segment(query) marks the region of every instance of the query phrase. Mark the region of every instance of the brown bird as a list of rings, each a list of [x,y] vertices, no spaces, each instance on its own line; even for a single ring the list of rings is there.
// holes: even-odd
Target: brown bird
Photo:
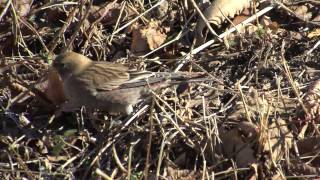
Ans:
[[[68,52],[57,56],[53,63],[53,67],[57,70],[62,79],[64,92],[68,101],[68,102],[63,105],[63,109],[67,109],[69,110],[83,106],[90,108],[103,110],[112,113],[121,113],[130,114],[133,110],[133,106],[137,104],[142,99],[147,98],[151,89],[155,90],[155,89],[167,86],[172,80],[179,81],[185,78],[186,74],[182,75],[178,73],[155,72],[130,70],[129,68],[121,64],[106,62],[101,62],[93,61],[83,55],[73,52]]]

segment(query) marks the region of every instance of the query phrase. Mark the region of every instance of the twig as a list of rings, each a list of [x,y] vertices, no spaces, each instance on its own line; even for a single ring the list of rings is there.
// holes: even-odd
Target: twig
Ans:
[[[244,94],[243,94],[241,86],[239,82],[237,84],[238,90],[239,90],[242,101],[245,111],[247,119],[249,122],[253,123],[250,117],[250,115],[246,102]]]
[[[97,168],[95,171],[95,173],[96,173],[103,178],[107,180],[111,180],[114,178],[112,178],[103,172],[101,169]]]
[[[122,5],[118,18],[116,22],[114,30],[115,29],[117,29],[121,19],[122,15],[123,14],[126,3],[126,1],[124,1],[123,0]],[[114,35],[112,32],[109,42],[110,43],[111,43],[113,39]]]
[[[152,7],[147,10],[146,11],[142,13],[138,16],[133,19],[126,24],[121,27],[112,33],[112,35],[113,35],[119,32],[129,26],[136,21],[141,17],[144,16],[144,15],[152,10],[163,3],[164,1],[165,0],[160,0],[159,2]]]
[[[83,178],[86,179],[90,170],[97,161],[106,150],[113,144],[117,141],[120,136],[120,133],[117,134],[113,136],[111,141],[108,141],[108,142],[105,146],[101,148],[97,154],[88,167],[85,173]],[[149,107],[150,106],[146,105],[143,107],[136,113],[124,124],[119,131],[120,132],[128,127],[134,119]],[[88,158],[83,158],[86,159]],[[89,157],[88,155],[87,157]]]
[[[317,47],[318,49],[318,47],[320,44],[320,39],[313,47],[313,48],[308,51],[307,54],[308,55],[310,55]]]
[[[12,0],[8,0],[5,7],[0,15],[0,23],[2,19],[5,14],[6,14],[9,7],[12,2]]]
[[[112,150],[113,156],[115,160],[116,163],[122,172],[127,173],[128,173],[128,172],[123,165],[122,165],[120,160],[116,151],[115,144],[112,144]]]
[[[301,106],[304,112],[307,114],[309,113],[307,109],[304,105],[301,99],[299,90],[298,89],[296,86],[290,71],[289,68],[289,67],[286,62],[286,60],[284,56],[285,50],[284,51],[285,46],[285,42],[283,41],[281,48],[281,57],[282,63],[284,70],[285,74],[291,85],[293,89],[293,91],[298,101],[298,102]]]
[[[78,10],[78,8],[76,7],[74,7],[70,14],[69,13],[67,21],[59,31],[54,37],[51,42],[50,42],[48,46],[49,52],[49,54],[52,54],[53,51],[56,47],[59,42],[58,40],[60,37],[66,30],[71,23],[74,17]]]
[[[145,164],[144,175],[144,179],[147,180],[148,180],[149,164],[151,153],[152,140],[153,128],[154,124],[153,126],[154,109],[155,101],[153,97],[152,102],[150,107],[149,124],[150,128],[149,129],[149,134],[147,148],[146,160]]]
[[[200,16],[201,18],[205,23],[210,32],[215,36],[216,36],[219,41],[222,42],[222,41],[221,39],[213,29],[208,21],[201,11],[197,5],[194,0],[190,0],[193,6],[197,12]]]
[[[255,20],[259,17],[273,9],[275,7],[272,5],[269,6],[263,9],[257,13],[253,15],[241,23],[234,27],[229,29],[223,33],[218,36],[219,38],[223,39],[224,37],[237,30],[237,28],[238,28]],[[180,64],[175,68],[174,72],[176,72],[180,70],[187,61],[188,60],[192,57],[191,56],[196,54],[213,44],[216,41],[213,39],[194,49],[182,58],[181,58],[182,60]]]
[[[76,36],[80,30],[81,26],[83,25],[89,14],[90,10],[90,9],[92,6],[93,1],[90,1],[90,3],[84,16],[77,25],[75,29],[75,31],[71,37],[68,43],[62,52],[62,53],[68,50],[70,50],[68,49],[72,46],[71,45],[76,37]],[[85,3],[83,3],[80,8],[82,8],[83,7]]]

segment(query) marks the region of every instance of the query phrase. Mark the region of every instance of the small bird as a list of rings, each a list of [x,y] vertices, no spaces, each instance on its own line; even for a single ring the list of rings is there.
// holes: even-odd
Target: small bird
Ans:
[[[63,89],[68,102],[63,105],[63,109],[71,110],[83,106],[93,109],[97,109],[109,112],[110,113],[131,114],[133,110],[133,106],[137,104],[142,99],[147,98],[150,93],[150,89],[154,90],[163,87],[167,87],[173,79],[177,82],[186,79],[186,74],[161,72],[139,71],[133,70],[123,65],[109,62],[102,62],[94,61],[83,55],[73,52],[67,52],[57,56],[53,62],[53,66],[57,71],[63,82]]]

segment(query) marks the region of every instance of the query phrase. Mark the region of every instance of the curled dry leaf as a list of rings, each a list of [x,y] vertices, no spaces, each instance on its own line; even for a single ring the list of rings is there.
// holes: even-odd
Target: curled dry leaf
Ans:
[[[290,171],[295,173],[298,174],[306,175],[307,174],[312,174],[316,175],[317,173],[319,176],[319,167],[315,167],[311,165],[306,163],[302,163],[299,161],[300,162],[289,163],[288,165],[288,169],[290,169]]]
[[[271,18],[267,16],[263,16],[260,21],[260,24],[265,28],[263,29],[270,30],[275,33],[279,28],[279,24],[276,22],[271,20]]]
[[[244,121],[242,122],[240,122],[237,127],[238,129],[245,138],[244,140],[247,142],[251,142],[255,140],[256,140],[257,137],[259,133],[259,128],[254,124],[250,122]]]
[[[21,17],[27,16],[30,11],[31,7],[31,2],[33,1],[29,0],[13,0],[12,2],[13,4],[17,15]],[[3,7],[6,5],[7,1],[5,0],[0,0],[0,7]],[[1,9],[3,8],[0,8]]]
[[[311,11],[310,13],[308,7],[304,5],[301,6],[293,6],[292,8],[296,14],[298,16],[302,19],[306,21],[309,21],[311,19],[312,15]]]
[[[89,10],[91,11],[89,15],[89,21],[92,23],[99,19],[102,19],[99,21],[103,24],[108,25],[114,25],[119,17],[121,9],[121,4],[112,2],[114,3],[110,3],[103,7],[97,6],[91,6],[93,7]],[[126,17],[133,15],[133,12],[129,10],[127,13],[127,10],[124,10],[124,14],[122,14],[122,20],[125,16]]]
[[[251,3],[251,0],[216,0],[205,10],[204,15],[208,22],[213,24],[217,26],[220,26],[224,20],[228,17],[233,17],[237,14],[244,10],[246,8],[250,7]],[[203,36],[202,32],[206,25],[202,18],[199,18],[196,29],[198,37],[203,37]]]
[[[148,50],[148,47],[146,39],[143,35],[139,26],[140,25],[134,24],[132,27],[132,37],[131,50],[132,52],[137,54],[141,53],[142,54]]]
[[[16,9],[18,13],[21,17],[27,16],[30,11],[31,7],[31,0],[18,0],[14,1],[15,3]]]
[[[310,86],[304,98],[304,104],[306,107],[309,113],[312,117],[315,117],[319,115],[320,111],[320,80],[317,80]]]
[[[311,163],[316,166],[319,166],[320,164],[320,157],[317,156],[318,152],[319,154],[320,146],[320,136],[313,136],[315,137],[310,137],[302,139],[297,141],[297,145],[299,152],[301,156],[308,156],[313,158],[313,160]],[[309,161],[311,159],[305,159],[305,161]]]
[[[314,30],[307,35],[308,37],[309,38],[320,37],[320,28],[318,28]]]
[[[55,105],[59,105],[66,101],[66,99],[63,90],[63,84],[61,79],[57,72],[52,68],[49,71],[47,78],[48,81],[47,86],[45,89],[45,94],[50,101]]]
[[[164,172],[165,170],[164,176],[168,179],[173,180],[177,179],[186,180],[190,180],[197,179],[198,176],[199,178],[199,172],[197,173],[196,171],[188,170],[175,169],[170,167],[166,168],[165,168]]]
[[[63,8],[55,7],[51,8],[50,8],[45,11],[45,15],[44,16],[46,20],[46,22],[47,22],[51,25],[59,25],[63,23],[60,21],[65,21],[65,20],[67,17],[67,15]]]
[[[231,129],[232,130],[227,130],[223,128],[220,128],[219,134],[222,142],[223,152],[224,155],[229,158],[234,158],[235,161],[238,167],[245,167],[251,164],[256,162],[256,159],[254,155],[254,151],[252,145],[252,144],[246,142],[246,140],[242,138],[243,136],[239,129],[235,128]]]
[[[282,159],[285,152],[289,150],[292,146],[293,136],[290,130],[288,129],[287,124],[283,119],[277,118],[279,119],[274,119],[272,123],[268,125],[268,127],[263,129],[267,130],[265,131],[261,131],[260,144],[262,147],[262,151],[269,155],[271,154],[271,157],[267,158],[267,159],[266,163],[268,167],[271,167],[273,162],[277,162]]]
[[[137,54],[142,54],[148,51],[149,50],[153,50],[157,48],[162,45],[165,41],[167,36],[166,35],[159,26],[158,22],[156,21],[151,21],[148,25],[147,27],[141,27],[137,25],[134,25],[132,29],[132,38],[131,51]]]
[[[270,108],[269,111],[271,112],[273,111],[273,107],[268,103],[267,99],[268,94],[259,94],[256,89],[252,88],[249,89],[249,93],[246,97],[245,95],[246,101],[246,107],[248,111],[248,116],[252,119],[259,119],[259,117],[265,116],[268,112],[268,108]],[[244,104],[242,101],[238,101],[236,105],[235,110],[230,114],[229,118],[233,120],[237,121],[240,119],[247,119],[247,113],[245,110]]]
[[[209,166],[210,165],[215,164],[220,161],[226,158],[232,158],[236,163],[238,167],[245,167],[254,163],[257,162],[254,151],[252,142],[257,139],[258,133],[257,126],[251,123],[245,122],[240,122],[237,127],[230,130],[223,127],[219,128],[219,135],[221,142],[216,141],[214,135],[209,139],[205,139],[201,144],[202,147],[204,147],[204,152],[205,158]]]

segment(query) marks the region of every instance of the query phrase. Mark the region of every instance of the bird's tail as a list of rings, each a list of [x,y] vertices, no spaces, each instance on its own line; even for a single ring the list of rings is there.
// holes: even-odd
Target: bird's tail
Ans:
[[[169,86],[173,84],[188,83],[201,82],[206,81],[210,81],[210,79],[209,78],[205,78],[205,73],[199,72],[191,72],[193,73],[185,72],[179,72],[175,73],[165,72],[149,72],[145,71],[147,72],[136,72],[130,73],[130,79],[127,83],[122,84],[120,88],[132,88],[144,86],[148,86],[152,89],[163,88]]]

